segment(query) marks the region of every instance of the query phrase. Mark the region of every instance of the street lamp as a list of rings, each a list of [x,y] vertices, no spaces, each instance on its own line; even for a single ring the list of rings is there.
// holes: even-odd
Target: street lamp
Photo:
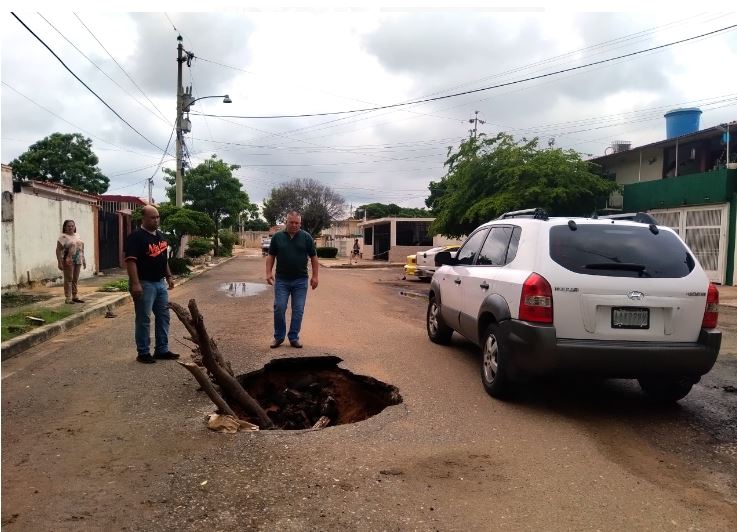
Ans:
[[[212,98],[223,98],[222,103],[230,104],[232,101],[228,94],[216,96],[206,96],[195,98],[193,99],[190,93],[185,93],[183,96],[183,112],[189,112],[190,108],[195,102],[203,99]]]

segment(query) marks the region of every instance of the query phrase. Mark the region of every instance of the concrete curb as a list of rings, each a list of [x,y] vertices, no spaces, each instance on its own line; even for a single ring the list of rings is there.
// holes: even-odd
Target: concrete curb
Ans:
[[[0,344],[1,353],[0,358],[3,361],[13,357],[34,346],[44,342],[61,333],[77,326],[94,317],[105,314],[108,306],[112,308],[120,306],[132,300],[128,292],[115,294],[102,300],[93,306],[78,313],[56,322],[42,326]],[[207,268],[194,272],[188,276],[179,278],[175,283],[175,287],[185,283],[212,269],[217,267],[235,258],[235,254]]]
[[[330,269],[379,269],[394,268],[403,267],[405,263],[397,263],[375,264],[367,264],[363,265],[359,264],[355,265],[345,264],[335,264],[333,265],[320,263],[320,266]]]

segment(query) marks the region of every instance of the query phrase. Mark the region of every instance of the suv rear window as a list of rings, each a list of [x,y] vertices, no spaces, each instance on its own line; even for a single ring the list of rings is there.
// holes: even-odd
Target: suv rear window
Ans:
[[[566,225],[553,226],[550,230],[550,256],[558,264],[571,271],[582,274],[618,277],[678,278],[686,277],[695,267],[694,260],[681,240],[673,233],[661,230],[658,234],[653,234],[647,226],[635,226],[612,224],[580,224],[574,232]]]

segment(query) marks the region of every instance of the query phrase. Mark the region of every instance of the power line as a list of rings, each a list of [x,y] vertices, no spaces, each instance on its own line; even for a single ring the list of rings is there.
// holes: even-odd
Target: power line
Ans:
[[[736,28],[737,25],[732,25],[720,29],[676,41],[626,54],[569,68],[512,81],[465,91],[439,96],[380,106],[342,111],[286,115],[265,115],[253,116],[231,115],[219,115],[199,113],[191,113],[197,115],[204,116],[226,118],[253,119],[273,119],[294,118],[313,117],[348,114],[373,111],[431,102],[480,92],[553,76],[630,57],[680,44]]]
[[[2,84],[30,102],[63,122],[84,133],[90,137],[115,147],[119,150],[126,152],[148,157],[152,155],[124,148],[115,144],[96,135],[75,124],[70,122],[51,110],[35,101],[12,86],[3,80]]]
[[[40,13],[37,13],[43,20],[63,38],[76,50],[96,68],[111,81],[130,97],[144,109],[154,115],[157,119],[162,120],[169,125],[171,125],[167,120],[147,107],[131,94],[114,79],[109,75],[82,51],[58,29]]]
[[[126,76],[156,110],[167,123],[167,124],[172,125],[168,121],[163,113],[158,108],[155,104],[146,94],[141,88],[135,81],[110,53],[99,40],[91,30],[90,30],[76,13],[73,13],[82,25],[115,63]]]
[[[37,35],[12,11],[11,15],[40,42],[64,67],[72,75],[90,92],[108,108],[112,112],[131,129],[159,151],[161,151],[161,148],[155,144],[135,128],[116,111],[103,99],[82,80],[78,77],[50,47]]]

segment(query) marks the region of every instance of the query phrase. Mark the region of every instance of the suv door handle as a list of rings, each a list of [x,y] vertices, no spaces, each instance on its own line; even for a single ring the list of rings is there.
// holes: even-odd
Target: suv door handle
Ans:
[[[485,281],[484,282],[480,284],[480,287],[485,290],[489,288],[489,284]]]
[[[461,284],[461,280],[460,278],[456,278],[454,281],[455,284]]]

